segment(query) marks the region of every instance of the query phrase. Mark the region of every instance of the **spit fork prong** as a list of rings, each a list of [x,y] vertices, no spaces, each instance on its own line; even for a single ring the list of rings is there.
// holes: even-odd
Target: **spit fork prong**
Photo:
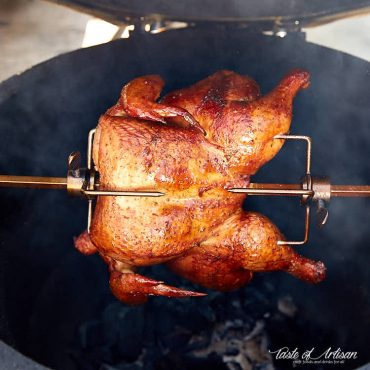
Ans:
[[[307,136],[297,135],[276,135],[273,139],[303,140],[307,142],[306,161],[306,172],[301,184],[278,184],[250,183],[248,188],[234,188],[228,189],[229,192],[238,193],[243,193],[254,196],[297,196],[301,198],[301,202],[305,207],[304,238],[299,241],[278,241],[278,245],[300,245],[305,244],[308,240],[310,224],[310,200],[317,202],[317,217],[319,226],[323,226],[327,222],[328,216],[327,204],[329,203],[331,197],[370,197],[370,186],[366,185],[331,185],[328,178],[312,177],[311,172],[312,144],[311,138]]]

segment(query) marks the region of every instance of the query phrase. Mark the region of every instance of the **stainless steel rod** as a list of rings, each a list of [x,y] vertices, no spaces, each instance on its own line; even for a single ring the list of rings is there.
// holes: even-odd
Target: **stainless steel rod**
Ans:
[[[257,183],[250,183],[248,188],[234,188],[228,189],[229,192],[238,193],[244,193],[250,195],[259,195],[282,196],[300,196],[304,195],[313,196],[314,194],[313,190],[306,190],[301,188],[303,187],[299,184],[279,184]],[[331,197],[370,197],[370,186],[366,185],[331,185]]]
[[[283,196],[300,196],[304,195],[313,196],[313,190],[306,190],[301,188],[303,187],[299,184],[280,184],[258,183],[250,183],[248,188],[232,188],[227,190],[234,193],[245,193],[249,195],[260,195]]]
[[[364,185],[331,185],[331,197],[370,197],[370,186]]]
[[[313,190],[302,189],[301,184],[280,184],[258,183],[250,183],[248,188],[234,188],[228,189],[229,192],[238,193],[243,193],[251,195],[289,196],[300,196],[304,195],[313,196],[314,194]],[[67,189],[67,178],[61,177],[18,176],[8,175],[0,175],[0,187],[40,188],[43,189],[47,188],[52,189]],[[370,197],[370,185],[331,185],[331,197]],[[118,191],[102,190],[82,190],[86,195],[95,196],[134,196],[157,197],[165,195],[163,192],[122,190]]]
[[[67,189],[67,178],[57,177],[49,177],[27,176],[4,175],[0,175],[0,187],[14,187],[27,188],[50,189]],[[130,190],[126,191],[94,190],[85,190],[81,189],[81,194],[83,193],[90,196],[134,196],[153,197],[157,197],[165,195],[163,192],[145,191],[136,191]]]
[[[163,196],[166,194],[161,192],[140,191],[123,191],[95,190],[83,190],[83,193],[87,195],[94,196],[131,196],[136,197],[140,196],[147,197],[158,197]]]
[[[0,175],[0,187],[4,187],[39,188],[62,189],[67,189],[67,178],[59,177],[49,177],[27,176]]]
[[[276,189],[251,189],[233,188],[235,189],[230,189],[227,191],[234,193],[245,193],[249,195],[259,195],[280,196],[299,196],[306,195],[311,196],[313,195],[313,191],[307,190],[298,190]]]

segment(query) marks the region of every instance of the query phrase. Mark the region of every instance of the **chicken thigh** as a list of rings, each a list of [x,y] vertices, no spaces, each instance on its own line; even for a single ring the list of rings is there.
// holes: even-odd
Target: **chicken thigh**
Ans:
[[[118,102],[101,117],[95,133],[93,148],[93,159],[100,176],[100,189],[119,190],[153,190],[165,192],[165,196],[158,198],[124,197],[98,197],[89,234],[85,231],[75,241],[76,248],[85,254],[98,252],[110,267],[110,287],[115,296],[122,301],[131,304],[144,303],[149,295],[160,295],[172,297],[200,296],[204,294],[176,288],[135,273],[137,267],[163,263],[180,275],[207,288],[226,291],[238,288],[247,283],[257,271],[283,270],[303,280],[314,283],[321,281],[325,275],[325,265],[300,256],[291,247],[278,245],[277,241],[285,238],[270,220],[258,213],[241,211],[245,195],[227,192],[227,188],[248,186],[251,176],[264,164],[275,156],[284,142],[273,137],[289,132],[292,115],[292,101],[299,89],[309,86],[309,75],[307,71],[295,70],[284,77],[275,89],[265,96],[260,95],[259,87],[253,79],[230,71],[221,71],[187,88],[170,93],[159,101],[164,81],[157,75],[139,77],[124,86]]]

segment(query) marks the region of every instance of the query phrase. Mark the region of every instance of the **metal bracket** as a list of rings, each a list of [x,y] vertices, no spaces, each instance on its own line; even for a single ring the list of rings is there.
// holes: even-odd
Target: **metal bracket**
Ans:
[[[87,169],[82,168],[80,167],[81,161],[81,156],[79,152],[74,152],[69,156],[68,163],[67,190],[71,195],[85,196],[88,201],[87,230],[89,233],[92,218],[94,205],[93,202],[96,196],[124,196],[147,197],[157,197],[165,195],[164,193],[151,191],[127,191],[105,190],[99,190],[98,175],[95,169],[92,154],[94,136],[96,129],[91,129],[88,135],[87,158]]]
[[[92,150],[93,140],[95,133],[96,129],[94,129],[89,131],[88,138],[87,160],[87,167],[90,173],[90,177],[88,183],[88,189],[86,190],[94,190],[95,176],[95,171],[93,171],[93,167]],[[93,200],[91,196],[88,196],[88,205],[87,226],[87,231],[89,234],[90,230],[90,229],[93,211]]]
[[[306,141],[307,145],[306,156],[306,171],[305,176],[302,183],[302,190],[306,190],[308,192],[301,195],[301,202],[305,207],[304,235],[302,240],[296,241],[291,241],[279,240],[277,245],[301,245],[305,244],[308,240],[309,231],[310,225],[310,206],[308,202],[310,197],[314,194],[311,194],[312,190],[311,164],[312,148],[312,142],[311,138],[307,136],[297,135],[276,135],[273,139],[296,140]]]

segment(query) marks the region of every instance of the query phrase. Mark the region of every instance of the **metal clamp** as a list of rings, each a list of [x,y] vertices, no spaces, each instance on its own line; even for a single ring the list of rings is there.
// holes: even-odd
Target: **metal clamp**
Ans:
[[[92,129],[88,135],[87,160],[87,169],[80,168],[81,157],[79,152],[72,153],[69,157],[69,166],[67,180],[67,190],[73,195],[83,195],[87,198],[88,202],[87,229],[88,233],[90,229],[94,206],[93,202],[96,196],[118,196],[151,197],[157,197],[165,195],[164,193],[152,191],[126,191],[104,190],[99,190],[98,174],[95,169],[92,154],[93,142],[96,129]]]
[[[273,139],[297,140],[306,141],[307,145],[306,156],[306,172],[304,178],[302,182],[302,190],[307,191],[301,195],[301,202],[305,207],[304,235],[302,240],[296,241],[291,241],[279,240],[277,245],[301,245],[305,244],[308,240],[310,224],[310,206],[308,201],[313,194],[312,189],[311,164],[312,148],[312,142],[311,138],[307,136],[297,135],[276,135]]]
[[[292,189],[291,193],[286,195],[299,195],[301,198],[301,204],[305,206],[304,234],[303,239],[296,241],[291,241],[279,240],[277,245],[302,245],[307,243],[310,229],[310,202],[311,200],[317,203],[317,209],[316,213],[318,226],[321,227],[325,225],[328,219],[328,212],[327,205],[331,197],[332,187],[329,179],[324,177],[313,177],[311,174],[312,142],[311,137],[299,135],[276,135],[273,139],[297,140],[306,141],[307,145],[306,156],[306,172],[301,183],[301,192]]]
[[[317,202],[317,213],[319,226],[323,226],[326,222],[328,218],[327,202],[329,202],[331,195],[336,196],[337,193],[343,196],[343,191],[351,191],[351,196],[368,196],[370,193],[367,186],[362,186],[357,189],[353,189],[347,186],[332,186],[327,178],[320,178],[312,177],[311,172],[312,142],[311,138],[307,136],[297,135],[276,135],[273,139],[292,140],[299,140],[307,142],[306,161],[306,169],[305,174],[300,184],[268,184],[250,183],[248,188],[238,188],[228,189],[228,191],[236,193],[245,193],[251,195],[293,196],[297,196],[301,198],[301,203],[305,208],[304,231],[302,239],[297,241],[279,240],[278,245],[304,245],[308,240],[310,225],[310,204],[311,200]]]

